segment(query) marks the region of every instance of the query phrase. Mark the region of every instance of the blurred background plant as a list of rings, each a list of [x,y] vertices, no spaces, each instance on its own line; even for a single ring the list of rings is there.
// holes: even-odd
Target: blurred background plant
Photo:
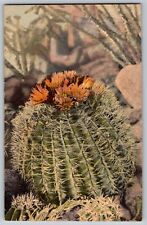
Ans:
[[[55,6],[48,6],[42,7],[43,12],[47,12],[54,17],[58,18],[60,21],[71,24],[75,28],[81,32],[93,38],[97,43],[102,44],[104,48],[108,51],[116,62],[123,67],[126,65],[139,63],[141,60],[141,27],[139,14],[140,14],[138,5],[134,4],[122,4],[106,5],[102,4],[100,5],[81,5],[75,6],[74,5],[75,9],[73,9],[83,17],[75,18],[67,8],[63,6],[62,8]],[[87,29],[87,24],[85,23],[83,24],[85,17],[89,20],[89,26],[95,26],[95,32],[91,32],[91,29]]]
[[[40,54],[49,62],[55,61],[57,65],[58,59],[55,60],[51,53],[55,54],[56,43],[51,40],[53,38],[58,41],[64,52],[71,50],[75,47],[75,44],[80,45],[85,37],[85,35],[93,39],[92,44],[101,45],[107,50],[118,64],[123,67],[129,64],[135,64],[141,62],[141,34],[140,5],[134,4],[121,4],[107,5],[101,4],[103,5],[77,5],[73,6],[61,5],[36,5],[29,8],[25,13],[29,15],[30,11],[36,15],[27,28],[22,27],[19,16],[9,17],[7,18],[5,28],[5,61],[7,68],[16,69],[18,74],[25,75],[29,73],[33,68],[35,62],[34,55]],[[59,61],[67,66],[73,63],[66,62],[60,58]],[[83,43],[82,48],[83,50],[85,48],[87,43]],[[68,33],[67,39],[65,33]],[[10,54],[11,56],[11,62],[10,59]]]

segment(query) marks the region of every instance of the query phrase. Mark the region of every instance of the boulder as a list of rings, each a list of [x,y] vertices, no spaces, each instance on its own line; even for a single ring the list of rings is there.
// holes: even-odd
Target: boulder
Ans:
[[[8,210],[10,208],[12,199],[12,196],[14,196],[25,193],[27,191],[27,187],[26,183],[22,180],[20,176],[15,170],[11,169],[5,169],[5,209]]]
[[[123,68],[118,74],[115,81],[116,86],[122,94],[130,106],[131,106],[136,109],[140,109],[142,104],[142,88],[141,81],[142,83],[141,76],[141,64],[136,64],[138,65],[129,65]]]
[[[136,142],[138,143],[141,142],[142,138],[142,122],[140,119],[140,121],[132,126],[132,128]]]
[[[133,220],[141,220],[142,218],[142,188],[140,183],[137,177],[135,177],[133,181],[133,185],[132,186],[127,188],[125,199],[125,201],[126,205],[130,212]]]

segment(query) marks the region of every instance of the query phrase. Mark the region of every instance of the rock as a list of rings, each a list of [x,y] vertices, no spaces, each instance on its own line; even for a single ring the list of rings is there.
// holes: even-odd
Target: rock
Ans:
[[[8,78],[5,79],[5,102],[6,104],[10,104],[14,107],[12,108],[16,108],[21,105],[25,105],[24,104],[28,99],[31,92],[32,87],[35,85],[42,75],[39,72],[35,70],[34,73],[36,74],[29,74],[24,77],[24,79],[19,79],[14,76],[12,76]]]
[[[26,185],[22,179],[21,179],[19,175],[15,170],[11,169],[5,169],[5,209],[9,209],[11,205],[11,202],[12,196],[16,196],[17,194],[21,194],[25,192],[27,189]]]
[[[131,106],[136,109],[140,109],[142,104],[142,100],[141,79],[141,64],[136,64],[138,65],[129,65],[123,68],[118,74],[116,78],[115,83],[117,87],[120,91],[124,97]]]
[[[11,169],[5,169],[5,190],[6,192],[10,192],[14,194],[18,191],[20,185],[19,184],[19,176],[17,172]]]
[[[129,210],[128,210],[121,205],[120,206],[121,216],[121,220],[124,221],[125,220],[126,221],[130,221],[131,220],[131,216],[129,212]]]
[[[135,139],[137,143],[141,142],[142,138],[142,121],[139,121],[139,122],[132,126],[133,131]]]
[[[135,124],[140,120],[141,116],[141,109],[136,109],[138,110],[134,110],[130,113],[129,120],[131,125]]]
[[[63,211],[60,216],[61,216],[62,220],[65,221],[63,220],[70,221],[78,221],[79,219],[79,217],[77,213],[78,213],[78,211],[81,207],[82,206],[78,205],[76,206],[72,209],[68,211]]]
[[[124,113],[125,115],[129,120],[130,123],[130,116],[133,111],[134,111],[130,106],[126,105],[127,106],[123,107]]]
[[[138,180],[137,177],[135,177],[133,183],[133,185],[131,187],[127,188],[126,192],[125,201],[126,205],[130,211],[131,214],[133,219],[140,220],[141,220],[142,214],[142,190],[141,185]]]
[[[114,201],[118,204],[119,204],[119,207],[121,215],[121,220],[124,221],[130,221],[131,220],[131,216],[129,210],[123,207],[120,202],[120,197],[121,196],[117,195],[114,197]]]
[[[93,59],[89,62],[85,64],[80,66],[80,72],[84,74],[89,74],[95,78],[93,79],[105,79],[109,77],[112,77],[117,74],[118,70],[118,69],[117,65],[108,58],[105,56],[97,56],[97,58],[95,59]]]
[[[5,86],[5,101],[6,103],[10,103],[13,104],[14,102],[14,105],[17,104],[18,99],[20,100],[21,97],[19,96],[22,96],[21,85],[21,80],[16,78],[13,76],[11,77],[6,79]]]

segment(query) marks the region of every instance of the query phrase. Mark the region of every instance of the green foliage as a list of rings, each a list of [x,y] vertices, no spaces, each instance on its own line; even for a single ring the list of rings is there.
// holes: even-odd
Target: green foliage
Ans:
[[[76,106],[69,111],[60,111],[53,107],[46,104],[41,104],[33,106],[27,103],[13,121],[13,131],[11,145],[12,159],[13,167],[20,172],[23,178],[31,182],[32,186],[36,193],[43,197],[48,202],[63,202],[68,198],[76,198],[82,195],[97,196],[103,194],[108,196],[119,193],[125,189],[127,184],[134,173],[134,158],[135,152],[134,141],[130,133],[130,129],[123,112],[118,103],[114,95],[110,90],[106,89],[102,95],[97,95],[93,96],[86,101]]]

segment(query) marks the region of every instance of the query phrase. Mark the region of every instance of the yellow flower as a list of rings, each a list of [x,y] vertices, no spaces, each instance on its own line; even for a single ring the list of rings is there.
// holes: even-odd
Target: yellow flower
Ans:
[[[37,84],[36,87],[37,88],[33,88],[32,93],[30,96],[30,101],[34,104],[38,104],[46,101],[48,97],[48,91],[47,89],[42,87],[41,84]]]

